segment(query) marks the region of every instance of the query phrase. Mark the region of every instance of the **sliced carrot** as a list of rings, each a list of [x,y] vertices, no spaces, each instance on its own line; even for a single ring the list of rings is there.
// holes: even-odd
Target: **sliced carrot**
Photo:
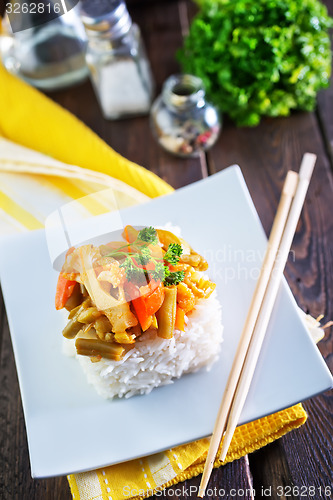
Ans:
[[[148,289],[154,289],[149,293],[145,293],[145,294],[133,299],[132,302],[136,315],[143,331],[145,331],[151,326],[152,322],[152,317],[155,313],[161,306],[163,302],[164,298],[164,285],[160,282],[158,286],[157,283],[152,281],[149,285],[141,288]]]
[[[133,243],[137,238],[139,231],[130,225],[126,225],[123,232],[123,235],[128,243]]]
[[[133,306],[138,320],[143,331],[145,331],[151,326],[152,322],[152,315],[148,315],[146,310],[144,301],[142,297],[138,297],[132,301]]]
[[[183,309],[178,306],[177,305],[176,312],[175,329],[179,330],[184,331],[185,327],[185,312]]]
[[[161,306],[163,302],[164,298],[164,286],[162,283],[156,284],[158,283],[153,280],[148,284],[151,286],[152,292],[148,295],[141,298],[144,298],[146,311],[148,315],[153,315]]]
[[[68,280],[61,272],[59,275],[56,291],[55,300],[55,306],[57,310],[61,309],[66,306],[65,305],[67,301],[72,294],[77,283],[76,281]]]

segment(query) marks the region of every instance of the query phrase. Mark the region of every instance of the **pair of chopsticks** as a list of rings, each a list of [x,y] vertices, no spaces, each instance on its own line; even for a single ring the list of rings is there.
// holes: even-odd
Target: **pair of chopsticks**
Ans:
[[[283,188],[281,197],[273,224],[260,274],[252,299],[222,400],[217,416],[199,489],[198,497],[203,498],[213,467],[218,449],[223,435],[222,446],[219,459],[224,461],[248,393],[277,294],[292,242],[303,205],[316,160],[316,155],[307,152],[303,157],[299,173],[288,171]]]

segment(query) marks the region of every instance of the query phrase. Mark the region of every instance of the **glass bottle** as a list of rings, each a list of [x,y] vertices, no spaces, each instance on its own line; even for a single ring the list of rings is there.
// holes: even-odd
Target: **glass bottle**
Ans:
[[[108,119],[116,119],[129,116],[147,114],[150,108],[154,87],[149,62],[146,55],[139,28],[131,19],[124,1],[101,0],[95,3],[87,0],[82,3],[81,17],[88,36],[88,45],[86,55],[86,60],[91,73],[91,77],[104,117]]]
[[[16,8],[18,13],[15,18],[16,30],[13,34],[7,15],[3,20],[3,32],[0,38],[0,57],[7,70],[15,74],[34,86],[44,90],[57,90],[80,82],[88,77],[89,72],[85,60],[85,53],[86,35],[76,7],[62,15],[48,21],[46,8],[47,3],[37,4],[45,8],[32,12]],[[21,3],[14,4],[20,7]]]
[[[201,152],[210,148],[217,141],[221,126],[219,114],[216,108],[205,99],[205,90],[201,79],[189,74],[171,75],[163,85],[162,92],[152,105],[150,117],[152,132],[161,146],[168,151],[178,156],[185,157],[194,157],[199,156]]]

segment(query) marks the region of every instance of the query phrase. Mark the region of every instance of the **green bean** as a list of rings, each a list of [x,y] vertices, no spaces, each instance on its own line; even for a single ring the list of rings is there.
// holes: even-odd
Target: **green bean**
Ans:
[[[85,300],[79,305],[75,308],[71,310],[68,316],[69,319],[71,319],[75,317],[77,318],[80,313],[84,310],[91,306],[91,302],[90,298],[88,298]]]
[[[102,315],[95,321],[94,326],[97,331],[97,332],[104,333],[108,333],[112,332],[112,326],[110,322],[106,316]]]
[[[161,307],[156,313],[157,320],[158,324],[158,328],[157,333],[159,337],[167,339],[172,338],[175,324],[176,311],[177,287],[165,287],[165,297]]]
[[[82,302],[81,306],[82,310],[85,309],[86,309],[91,306],[91,301],[90,297],[88,297]]]
[[[69,317],[70,320],[62,332],[64,337],[71,339],[75,337],[82,327],[82,323],[78,322],[78,317],[80,314],[82,312],[91,305],[91,301],[89,297],[79,306],[74,310],[70,312]]]
[[[109,359],[119,361],[121,358],[125,350],[120,344],[113,342],[104,341],[98,338],[94,329],[91,329],[87,332],[81,332],[77,338],[75,342],[76,349],[78,354],[82,355],[91,356],[100,356]]]
[[[82,296],[79,284],[77,282],[74,287],[74,289],[71,295],[67,300],[65,306],[65,308],[69,311],[71,311],[79,305],[82,301]]]
[[[81,304],[79,305],[70,311],[69,316],[68,314],[68,319],[72,319],[76,314],[77,316],[78,311],[81,310]]]
[[[100,317],[102,313],[95,307],[90,307],[86,309],[85,309],[78,315],[77,320],[81,323],[86,323],[84,324],[92,323],[99,317]]]
[[[65,327],[62,332],[62,333],[64,337],[69,339],[73,339],[82,328],[82,323],[80,323],[74,318],[69,321],[69,322]]]

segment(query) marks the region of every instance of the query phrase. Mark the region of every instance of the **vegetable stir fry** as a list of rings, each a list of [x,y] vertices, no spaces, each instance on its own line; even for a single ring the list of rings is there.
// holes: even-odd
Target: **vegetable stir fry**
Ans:
[[[69,321],[63,331],[64,338],[75,339],[77,354],[89,356],[95,363],[102,358],[118,360],[132,347],[140,336],[146,332],[155,332],[159,337],[167,339],[172,337],[175,329],[184,331],[187,315],[193,310],[199,299],[208,298],[215,288],[215,284],[206,278],[202,273],[208,269],[208,263],[189,246],[187,242],[169,231],[147,227],[139,231],[131,226],[126,226],[123,233],[124,241],[110,243],[96,247],[92,245],[86,245],[69,250],[58,280],[55,301],[56,309],[66,308],[69,312]]]

